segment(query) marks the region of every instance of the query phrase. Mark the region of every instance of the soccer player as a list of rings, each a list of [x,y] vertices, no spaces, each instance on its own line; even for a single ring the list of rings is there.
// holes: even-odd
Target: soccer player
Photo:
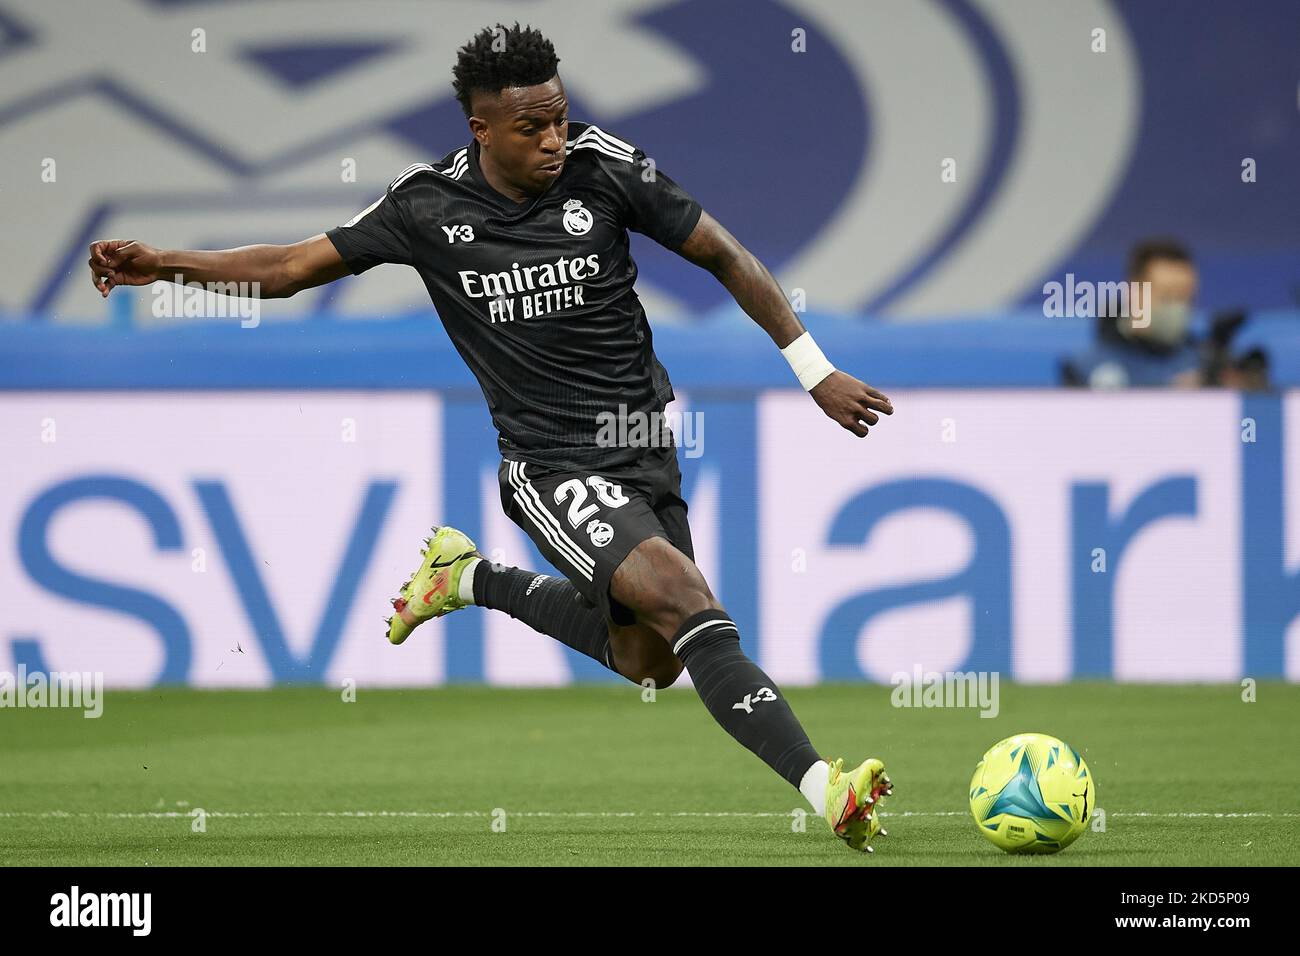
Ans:
[[[885,395],[831,365],[804,328],[769,271],[640,149],[596,125],[570,121],[555,49],[539,31],[516,25],[483,29],[458,52],[453,85],[473,138],[434,164],[414,164],[395,178],[381,198],[343,226],[290,246],[258,245],[214,252],[162,251],[134,241],[100,240],[89,247],[93,282],[104,297],[116,286],[155,282],[255,283],[262,297],[282,297],[390,262],[418,270],[449,336],[481,385],[499,435],[501,501],[506,512],[565,578],[491,564],[465,535],[449,526],[435,529],[416,572],[395,601],[387,637],[399,645],[423,622],[474,604],[507,613],[635,682],[670,686],[686,666],[705,707],[723,728],[801,792],[850,848],[871,852],[869,842],[881,829],[877,810],[892,786],[879,759],[867,759],[852,770],[821,758],[775,683],[742,650],[737,629],[695,564],[674,439],[667,427],[646,431],[674,396],[667,374],[654,355],[650,328],[636,293],[627,229],[637,230],[714,275],[774,341],[811,397],[829,417],[860,438],[893,408]],[[644,439],[615,444],[609,433]]]

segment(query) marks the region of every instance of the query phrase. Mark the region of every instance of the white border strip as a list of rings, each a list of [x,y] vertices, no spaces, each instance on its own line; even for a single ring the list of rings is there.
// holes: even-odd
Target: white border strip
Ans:
[[[459,818],[474,819],[491,817],[491,813],[483,810],[414,811],[362,810],[318,811],[205,811],[205,817],[232,819],[295,818],[421,818],[438,819]],[[507,811],[509,816],[535,818],[758,818],[789,817],[792,811],[767,812],[645,811]],[[94,811],[0,811],[0,819],[169,819],[192,818],[192,810],[128,812]],[[1215,819],[1300,819],[1300,812],[1173,812],[1107,811],[1107,818]],[[901,818],[970,818],[969,811],[882,811],[880,815]]]

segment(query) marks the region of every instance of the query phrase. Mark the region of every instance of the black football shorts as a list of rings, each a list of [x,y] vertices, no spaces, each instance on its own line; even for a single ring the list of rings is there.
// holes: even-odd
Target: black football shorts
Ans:
[[[634,624],[635,614],[609,596],[610,579],[623,560],[643,541],[651,537],[663,537],[694,561],[693,551],[675,446],[648,447],[635,463],[598,471],[553,469],[532,463],[503,458],[499,471],[501,499],[506,515],[526,532],[546,559],[566,576],[585,599],[615,625]]]

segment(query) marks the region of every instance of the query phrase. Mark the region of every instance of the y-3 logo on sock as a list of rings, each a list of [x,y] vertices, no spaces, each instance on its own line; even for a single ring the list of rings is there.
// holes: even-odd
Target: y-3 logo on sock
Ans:
[[[753,712],[753,705],[760,702],[769,701],[775,701],[777,698],[773,691],[767,687],[763,687],[753,694],[746,694],[744,698],[740,702],[734,703],[732,709],[742,709],[748,714]]]

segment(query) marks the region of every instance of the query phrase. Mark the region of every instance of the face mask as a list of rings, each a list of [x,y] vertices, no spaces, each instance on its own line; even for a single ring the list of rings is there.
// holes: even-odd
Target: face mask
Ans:
[[[1150,309],[1149,323],[1144,327],[1133,327],[1128,330],[1130,336],[1140,336],[1165,346],[1177,345],[1185,339],[1191,318],[1190,304],[1184,302],[1158,304]]]

